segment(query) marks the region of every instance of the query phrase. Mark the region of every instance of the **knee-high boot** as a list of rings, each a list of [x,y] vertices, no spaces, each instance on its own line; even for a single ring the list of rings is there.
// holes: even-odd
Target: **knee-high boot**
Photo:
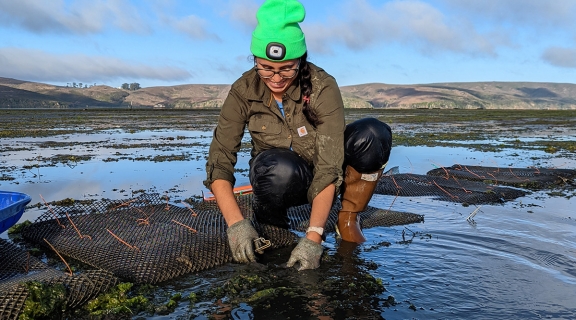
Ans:
[[[343,185],[343,191],[341,199],[342,207],[338,215],[337,230],[342,240],[350,242],[361,243],[366,241],[361,229],[359,221],[358,213],[365,210],[375,190],[378,180],[382,176],[383,168],[375,172],[368,174],[362,174],[358,172],[350,166],[347,165]]]

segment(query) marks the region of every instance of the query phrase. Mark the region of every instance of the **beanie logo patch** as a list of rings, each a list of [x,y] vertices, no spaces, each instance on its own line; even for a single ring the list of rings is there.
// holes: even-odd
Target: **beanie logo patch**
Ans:
[[[286,53],[286,49],[284,45],[280,43],[275,42],[271,42],[267,45],[266,50],[266,54],[269,59],[274,60],[281,60],[285,57]]]

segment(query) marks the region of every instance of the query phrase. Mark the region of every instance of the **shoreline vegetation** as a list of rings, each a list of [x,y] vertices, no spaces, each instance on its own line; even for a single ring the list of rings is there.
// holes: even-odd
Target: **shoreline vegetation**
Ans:
[[[448,83],[400,85],[372,83],[340,87],[345,107],[349,109],[503,109],[576,110],[576,84],[564,83],[511,82],[470,82],[466,83]],[[59,86],[0,77],[0,108],[6,109],[35,108],[63,109],[74,108],[86,109],[95,108],[121,108],[125,109],[140,108],[173,109],[219,109],[228,94],[231,85],[201,84],[188,84],[171,86],[141,87],[136,82],[133,86],[123,84],[116,88],[104,85],[76,86]]]

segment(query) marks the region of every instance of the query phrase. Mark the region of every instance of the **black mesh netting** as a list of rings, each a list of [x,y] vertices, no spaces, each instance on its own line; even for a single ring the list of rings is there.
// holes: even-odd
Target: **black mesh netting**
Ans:
[[[500,187],[486,184],[481,182],[461,180],[453,178],[447,179],[443,177],[413,174],[396,174],[398,175],[384,176],[379,180],[375,193],[387,195],[404,196],[431,196],[435,199],[453,202],[472,204],[480,204],[499,203],[515,199],[522,196],[526,195],[526,191],[507,187]]]
[[[158,283],[187,273],[206,269],[232,261],[226,234],[226,225],[222,215],[214,201],[197,202],[190,207],[169,204],[167,198],[156,194],[146,194],[134,199],[123,201],[101,201],[88,204],[78,204],[68,207],[51,208],[23,231],[24,238],[56,251],[63,256],[73,258],[94,267],[112,272],[117,277],[140,283]],[[423,216],[415,214],[382,210],[371,207],[361,214],[363,227],[400,225],[423,221]],[[291,245],[297,240],[298,236],[289,230],[273,226],[260,224],[253,222],[261,237],[271,241],[271,248],[277,248]],[[304,205],[289,209],[291,224],[295,230],[303,231],[307,228],[310,212],[310,205]],[[241,209],[247,218],[252,219],[251,203],[253,195],[245,195],[237,198]],[[332,209],[326,228],[327,232],[333,232],[337,214],[337,206]]]
[[[451,180],[464,179],[474,181],[483,181],[495,185],[507,185],[532,189],[539,189],[546,188],[557,185],[563,185],[573,181],[576,176],[576,170],[556,168],[552,169],[531,167],[533,168],[510,168],[477,166],[473,166],[456,164],[450,167],[438,168],[427,172],[427,175],[443,177]]]
[[[445,167],[432,170],[425,175],[415,174],[402,174],[384,175],[378,182],[375,193],[384,195],[407,196],[432,196],[434,199],[469,204],[481,204],[500,203],[518,198],[527,195],[527,190],[498,185],[507,185],[535,189],[540,189],[553,186],[571,184],[576,176],[576,170],[564,169],[520,168],[507,168],[455,165],[451,167]]]
[[[27,251],[4,239],[0,239],[0,256],[2,260],[0,267],[0,319],[17,319],[24,307],[25,302],[29,295],[29,291],[25,283],[32,281],[43,283],[49,285],[62,284],[66,291],[65,302],[68,307],[73,308],[84,304],[90,300],[107,291],[112,287],[117,284],[118,280],[112,273],[102,270],[88,270],[80,274],[71,276],[48,266],[37,258],[30,255]]]

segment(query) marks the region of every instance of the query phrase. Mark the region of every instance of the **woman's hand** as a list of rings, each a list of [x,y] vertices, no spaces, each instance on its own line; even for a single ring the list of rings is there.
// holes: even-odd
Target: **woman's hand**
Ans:
[[[230,182],[225,180],[215,180],[212,184],[212,191],[216,199],[218,205],[228,226],[227,235],[233,258],[237,262],[242,263],[246,263],[255,261],[254,248],[253,240],[258,238],[258,234],[251,224],[250,220],[244,219],[234,196],[232,186]]]
[[[254,239],[258,239],[258,234],[252,225],[251,221],[246,218],[235,223],[227,229],[227,234],[229,243],[234,261],[241,263],[246,263],[253,262],[256,260],[254,252]]]
[[[297,270],[315,269],[319,267],[320,263],[320,259],[323,252],[323,248],[321,244],[322,240],[322,235],[313,231],[311,232],[307,232],[306,237],[302,238],[292,252],[289,260],[287,264],[288,267],[292,267],[297,263],[299,263]],[[335,184],[330,184],[317,195],[313,200],[309,226],[316,227],[324,228],[333,202],[335,191]]]
[[[297,269],[299,271],[309,269],[314,269],[318,268],[320,264],[320,260],[323,252],[323,248],[321,244],[303,237],[299,242],[297,246],[292,250],[291,256],[287,264],[288,267],[293,267],[296,263],[300,263]]]

